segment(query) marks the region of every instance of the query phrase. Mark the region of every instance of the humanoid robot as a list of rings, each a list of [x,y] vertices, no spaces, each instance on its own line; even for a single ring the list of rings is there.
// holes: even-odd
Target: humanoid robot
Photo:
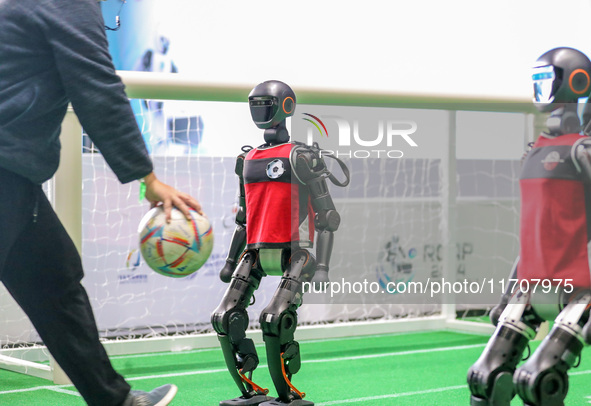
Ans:
[[[562,406],[568,391],[568,369],[577,366],[585,343],[591,343],[589,316],[590,295],[591,224],[591,138],[580,134],[582,128],[577,109],[577,99],[589,96],[591,81],[591,63],[585,55],[573,48],[556,48],[545,53],[537,60],[532,77],[534,85],[534,105],[542,112],[551,113],[547,121],[547,131],[542,133],[525,156],[520,177],[521,201],[520,240],[520,254],[512,270],[509,283],[499,305],[491,311],[491,320],[497,327],[480,358],[469,370],[467,379],[471,393],[471,406],[508,406],[516,392],[528,406]],[[541,323],[556,317],[553,328],[526,362],[517,368],[529,341],[534,337]],[[587,104],[583,122],[591,119],[591,110]]]
[[[340,186],[348,185],[349,175],[345,166],[339,161],[347,179],[340,184],[327,168],[317,144],[311,146],[291,141],[284,119],[293,115],[296,104],[295,94],[289,86],[279,81],[267,81],[256,86],[249,95],[249,104],[252,118],[257,127],[264,129],[264,144],[256,148],[244,147],[236,162],[236,173],[240,180],[240,206],[236,216],[236,226],[226,263],[220,274],[222,281],[230,284],[220,304],[210,318],[217,333],[228,369],[241,393],[240,397],[220,402],[220,406],[231,405],[313,405],[291,382],[292,376],[299,371],[301,364],[299,345],[293,336],[297,326],[297,310],[302,301],[302,282],[324,283],[328,281],[329,262],[333,246],[334,232],[339,228],[340,218],[328,190],[326,179]],[[260,323],[266,348],[268,368],[278,395],[277,399],[267,396],[268,390],[254,384],[252,375],[259,362],[253,341],[244,335],[249,323],[247,309],[262,278],[267,275],[282,275],[281,281],[270,302],[260,315]],[[316,233],[316,257],[310,253]]]

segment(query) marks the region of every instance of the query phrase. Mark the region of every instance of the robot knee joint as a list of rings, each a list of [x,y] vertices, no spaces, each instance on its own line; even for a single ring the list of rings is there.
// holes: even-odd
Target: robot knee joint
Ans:
[[[527,404],[536,405],[562,405],[568,391],[568,378],[566,372],[555,370],[551,370],[540,373],[521,368],[516,371],[514,378],[514,383],[519,395]]]
[[[279,336],[279,331],[280,321],[281,315],[265,309],[262,313],[261,311],[260,320],[261,329],[263,332],[263,334],[275,336]]]
[[[266,310],[261,313],[260,322],[263,334],[279,337],[282,337],[287,335],[293,337],[293,334],[297,326],[297,317],[295,313],[287,310],[280,313],[269,312]]]
[[[481,356],[469,370],[467,379],[472,396],[472,405],[508,405],[515,394],[512,380],[515,369],[528,342],[528,338],[514,329],[506,326],[500,326],[497,330]]]
[[[583,345],[579,338],[570,330],[558,325],[553,328],[549,335],[545,338],[531,358],[517,370],[514,376],[514,382],[518,393],[523,400],[533,405],[562,405],[568,391],[568,377],[567,372],[576,362],[581,353]]]
[[[228,335],[235,331],[245,331],[248,327],[249,320],[246,311],[242,309],[233,309],[221,311],[218,309],[211,315],[211,322],[215,331],[219,334]]]
[[[492,374],[486,372],[472,367],[468,374],[468,383],[471,393],[471,406],[509,406],[511,401],[515,395],[515,393],[512,382],[513,376],[511,370],[504,370],[496,371]]]

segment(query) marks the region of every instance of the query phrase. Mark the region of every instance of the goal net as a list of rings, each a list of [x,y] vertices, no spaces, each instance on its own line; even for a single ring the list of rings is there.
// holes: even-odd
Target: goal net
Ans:
[[[416,103],[409,108],[402,102],[390,105],[344,103],[334,96],[331,103],[318,103],[309,95],[310,104],[299,104],[289,126],[293,140],[306,143],[317,142],[324,151],[328,167],[338,180],[345,179],[341,167],[329,155],[339,157],[351,171],[351,183],[343,189],[327,182],[342,222],[336,234],[330,265],[331,284],[324,289],[305,293],[299,313],[299,337],[366,334],[460,326],[450,322],[486,312],[500,296],[499,280],[506,277],[517,254],[519,158],[532,131],[528,106],[512,104],[479,105],[470,103],[445,109],[445,104]],[[205,266],[194,274],[181,279],[167,278],[150,270],[139,255],[137,226],[150,205],[140,199],[137,181],[121,186],[101,155],[85,137],[81,154],[82,192],[82,256],[85,273],[83,283],[91,299],[99,329],[110,354],[216,346],[209,319],[227,287],[219,278],[235,225],[238,183],[234,170],[235,160],[244,145],[258,146],[263,143],[262,132],[252,123],[247,102],[195,100],[159,100],[157,91],[152,99],[132,99],[132,104],[160,180],[199,199],[215,231],[214,251]],[[27,362],[46,360],[48,355],[34,329],[4,289],[0,294],[0,367],[51,378],[52,369],[42,366],[41,372]],[[267,305],[279,283],[278,276],[265,277],[249,310],[252,328],[257,328],[259,312]],[[297,96],[306,101],[306,93]]]

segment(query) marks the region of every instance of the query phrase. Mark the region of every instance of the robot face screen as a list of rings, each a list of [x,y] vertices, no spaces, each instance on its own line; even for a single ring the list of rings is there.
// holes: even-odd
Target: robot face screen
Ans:
[[[264,97],[258,97],[254,96],[249,101],[251,114],[254,122],[262,123],[270,121],[274,116],[277,110],[278,106],[276,98]]]
[[[553,89],[556,76],[553,66],[550,65],[546,66],[542,66],[534,68],[532,77],[534,88],[534,101],[537,103],[551,103],[554,99]]]

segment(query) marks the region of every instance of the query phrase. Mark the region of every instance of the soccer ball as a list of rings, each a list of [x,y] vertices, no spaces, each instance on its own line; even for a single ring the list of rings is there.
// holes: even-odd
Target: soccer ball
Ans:
[[[211,254],[214,240],[212,227],[208,219],[193,210],[189,211],[193,220],[188,220],[180,210],[172,208],[171,223],[166,223],[164,209],[159,206],[150,210],[141,220],[138,231],[140,238],[140,251],[147,265],[159,274],[176,278],[184,277],[193,273],[202,267]]]

